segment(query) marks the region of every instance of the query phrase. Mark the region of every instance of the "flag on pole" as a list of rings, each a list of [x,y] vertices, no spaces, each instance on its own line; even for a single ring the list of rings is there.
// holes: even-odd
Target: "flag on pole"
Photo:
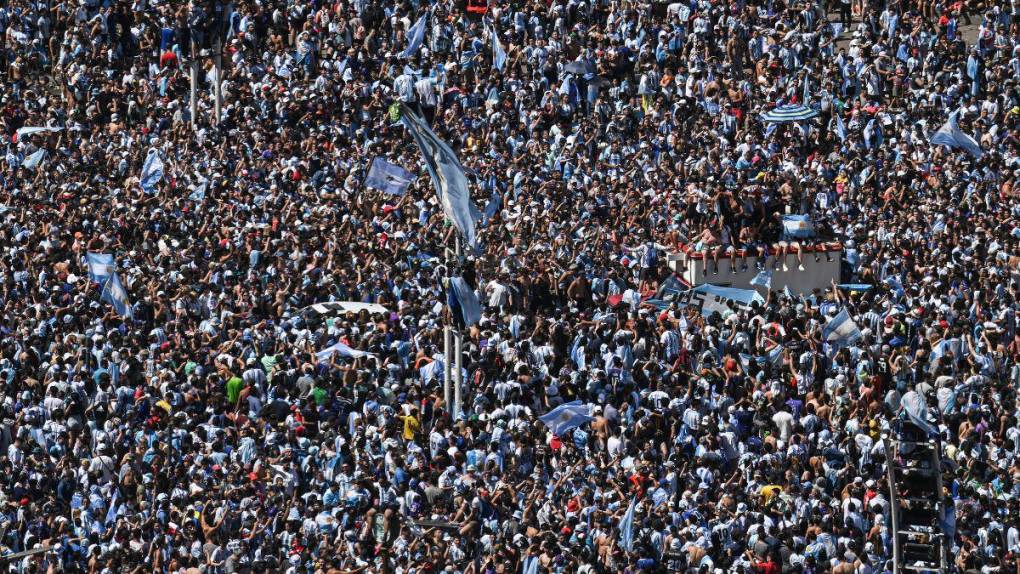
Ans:
[[[410,58],[416,54],[423,42],[428,20],[428,12],[425,13],[417,21],[408,31],[407,35],[409,42],[408,47],[399,55],[404,58]]]
[[[156,148],[149,150],[140,175],[140,185],[146,193],[154,193],[156,185],[162,180],[164,173],[164,168],[163,163]]]
[[[366,186],[383,192],[389,195],[400,196],[404,195],[409,185],[415,178],[413,173],[378,156],[373,161],[365,181]]]
[[[970,136],[962,132],[958,124],[958,117],[959,111],[951,113],[946,123],[934,134],[930,137],[930,143],[940,145],[944,145],[951,148],[961,148],[979,160],[983,156],[983,151],[977,141]]]
[[[634,547],[633,528],[634,517],[636,506],[636,497],[632,499],[624,516],[620,523],[620,545],[622,549],[628,552],[632,552]]]
[[[130,303],[128,299],[126,290],[123,286],[118,275],[114,272],[106,283],[102,292],[101,299],[111,304],[118,315],[129,318],[133,318],[133,311]]]
[[[475,292],[462,277],[453,277],[450,281],[450,295],[454,298],[461,317],[465,326],[476,324],[481,320],[481,306]]]
[[[472,206],[465,170],[449,146],[438,138],[434,133],[408,106],[401,104],[401,120],[412,136],[421,152],[424,162],[440,200],[444,213],[472,249],[477,247],[474,213],[478,210]]]
[[[850,317],[846,308],[844,308],[823,327],[823,340],[838,347],[847,346],[854,343],[862,337],[862,333],[856,324]]]
[[[507,60],[507,55],[500,42],[498,37],[498,33],[494,24],[491,29],[492,39],[493,65],[498,71],[502,72]]]
[[[100,285],[105,285],[115,272],[115,263],[113,254],[94,253],[90,252],[86,254],[86,261],[90,280]]]
[[[540,417],[539,420],[545,424],[556,436],[563,436],[567,432],[577,427],[594,420],[590,415],[590,406],[579,401],[572,401],[572,402],[561,404]]]
[[[911,390],[904,394],[900,402],[903,412],[907,415],[908,419],[930,436],[939,436],[938,428],[928,421],[928,409],[924,397],[915,391]]]

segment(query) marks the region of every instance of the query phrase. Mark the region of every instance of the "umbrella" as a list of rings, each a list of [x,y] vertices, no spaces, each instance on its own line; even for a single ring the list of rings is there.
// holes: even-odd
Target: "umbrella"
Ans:
[[[780,106],[762,114],[762,121],[770,123],[781,123],[805,121],[816,117],[820,114],[815,110],[803,105],[787,105]]]

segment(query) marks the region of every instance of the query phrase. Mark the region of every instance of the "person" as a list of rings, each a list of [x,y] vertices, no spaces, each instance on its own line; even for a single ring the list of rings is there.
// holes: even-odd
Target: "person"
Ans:
[[[454,2],[239,0],[232,3],[7,1],[0,10],[0,502],[0,554],[15,572],[304,573],[685,572],[879,571],[893,560],[892,492],[882,438],[904,423],[908,405],[937,430],[947,514],[940,524],[951,563],[962,570],[1018,569],[1018,276],[1020,232],[1016,5],[988,5],[972,27],[966,5],[850,2],[633,4],[617,0],[490,3],[481,16]],[[704,282],[728,282],[718,259],[744,272],[749,250],[763,270],[823,245],[841,267],[831,284],[809,292],[771,290],[749,305],[720,297],[706,313],[669,267],[675,251],[696,247],[706,254]],[[419,113],[462,164],[477,211],[475,248],[456,230],[402,115]],[[381,191],[365,184],[376,158],[409,171],[408,181]],[[448,275],[462,274],[479,315],[466,322],[448,292]],[[790,104],[818,117],[771,127],[761,114]],[[783,237],[782,215],[805,215],[817,238]],[[444,328],[461,323],[461,358],[444,353]],[[931,140],[954,117],[953,146]],[[422,43],[412,45],[410,29],[424,21]],[[830,337],[836,316],[853,322]],[[443,388],[459,366],[462,385]],[[495,65],[496,38],[507,58]]]

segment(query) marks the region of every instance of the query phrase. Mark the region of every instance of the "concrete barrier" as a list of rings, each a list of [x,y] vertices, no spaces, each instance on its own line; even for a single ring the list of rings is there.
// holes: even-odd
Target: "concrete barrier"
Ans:
[[[715,268],[710,254],[695,250],[692,246],[682,245],[679,251],[667,254],[667,266],[690,286],[708,284],[757,290],[764,295],[766,291],[763,287],[751,285],[751,280],[759,273],[757,253],[749,254],[746,259],[747,269],[743,270],[744,259],[742,250],[737,252],[735,268],[731,268],[731,260],[729,254],[720,254],[717,274],[713,272]],[[808,295],[816,288],[824,290],[830,288],[833,280],[840,283],[842,245],[830,243],[824,245],[803,247],[803,271],[799,270],[796,252],[791,249],[786,257],[786,268],[781,264],[773,272],[771,287],[773,291],[782,291],[786,286],[794,295]],[[776,248],[771,248],[768,257],[768,268],[772,269]]]

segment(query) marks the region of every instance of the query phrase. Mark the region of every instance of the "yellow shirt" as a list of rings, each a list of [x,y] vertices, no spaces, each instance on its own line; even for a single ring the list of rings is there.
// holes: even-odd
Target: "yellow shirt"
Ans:
[[[420,422],[413,416],[403,416],[404,427],[403,428],[403,438],[406,440],[413,440],[420,428]]]
[[[783,490],[782,486],[776,485],[769,485],[762,487],[760,492],[763,497],[766,504],[774,497],[780,494]]]

